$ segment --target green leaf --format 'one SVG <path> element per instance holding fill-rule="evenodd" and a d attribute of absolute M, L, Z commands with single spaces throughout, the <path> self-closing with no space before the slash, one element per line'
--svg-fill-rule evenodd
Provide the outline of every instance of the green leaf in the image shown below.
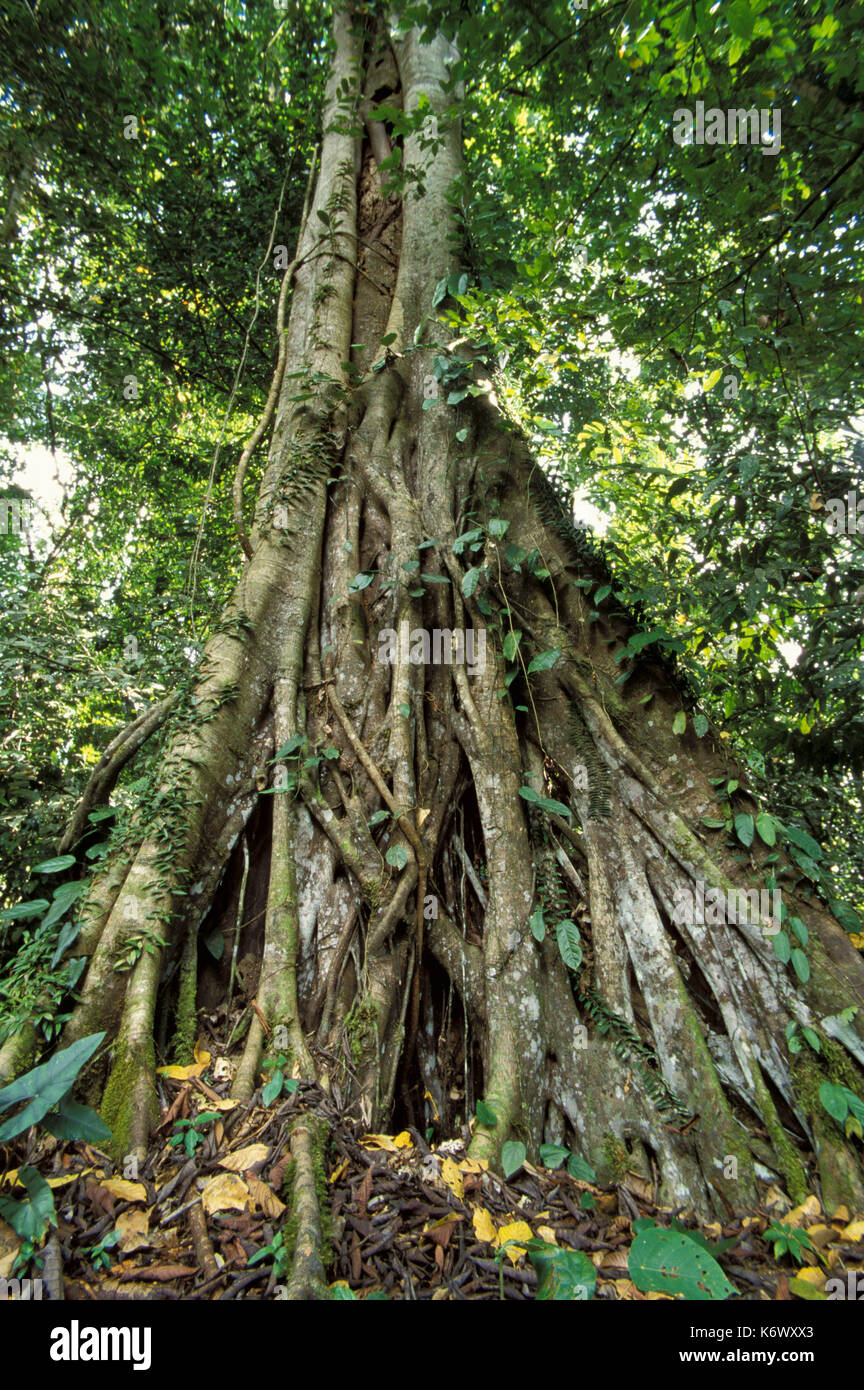
<path fill-rule="evenodd" d="M 71 867 L 75 864 L 75 855 L 67 854 L 43 861 L 34 867 L 33 872 L 49 874 L 63 871 Z"/>
<path fill-rule="evenodd" d="M 274 763 L 279 762 L 296 753 L 306 743 L 306 735 L 301 733 L 295 733 L 277 752 L 271 760 Z"/>
<path fill-rule="evenodd" d="M 461 587 L 462 593 L 465 598 L 470 598 L 475 594 L 482 571 L 481 567 L 472 567 L 464 575 L 461 582 Z"/>
<path fill-rule="evenodd" d="M 546 1168 L 551 1169 L 555 1169 L 562 1166 L 566 1161 L 569 1156 L 569 1149 L 556 1144 L 542 1144 L 539 1149 L 539 1153 L 541 1160 Z"/>
<path fill-rule="evenodd" d="M 694 732 L 698 738 L 702 738 L 709 731 L 709 722 L 705 715 L 701 714 L 695 714 L 693 721 Z"/>
<path fill-rule="evenodd" d="M 825 1081 L 820 1085 L 819 1098 L 824 1108 L 832 1118 L 842 1125 L 848 1113 L 848 1102 L 844 1093 L 845 1088 L 841 1085 Z"/>
<path fill-rule="evenodd" d="M 368 824 L 370 828 L 389 819 L 391 812 L 386 809 L 381 809 L 373 814 L 369 819 Z"/>
<path fill-rule="evenodd" d="M 408 854 L 406 848 L 402 845 L 390 846 L 385 855 L 385 860 L 390 866 L 399 870 L 403 869 L 408 861 Z"/>
<path fill-rule="evenodd" d="M 61 884 L 55 891 L 52 903 L 43 920 L 42 927 L 47 928 L 60 920 L 81 895 L 87 885 L 86 879 Z"/>
<path fill-rule="evenodd" d="M 51 959 L 51 970 L 56 967 L 66 950 L 79 935 L 81 928 L 81 922 L 66 922 L 60 932 L 54 952 Z"/>
<path fill-rule="evenodd" d="M 35 899 L 3 910 L 0 914 L 0 923 L 9 921 L 30 919 L 41 915 L 50 905 L 48 899 Z"/>
<path fill-rule="evenodd" d="M 533 657 L 527 668 L 527 675 L 537 672 L 549 670 L 555 666 L 561 655 L 561 648 L 555 648 L 544 651 Z"/>
<path fill-rule="evenodd" d="M 565 919 L 558 923 L 556 927 L 556 937 L 561 955 L 566 965 L 574 971 L 578 969 L 582 961 L 582 951 L 579 932 L 577 927 L 572 921 Z"/>
<path fill-rule="evenodd" d="M 789 919 L 789 926 L 796 936 L 802 947 L 806 947 L 809 939 L 809 934 L 806 926 L 800 918 L 794 916 Z"/>
<path fill-rule="evenodd" d="M 45 1063 L 33 1069 L 0 1091 L 0 1112 L 19 1101 L 30 1101 L 23 1110 L 0 1126 L 0 1143 L 14 1137 L 42 1119 L 71 1088 L 79 1072 L 101 1044 L 105 1036 L 104 1031 L 81 1038 L 68 1048 L 55 1054 Z"/>
<path fill-rule="evenodd" d="M 810 859 L 817 861 L 823 857 L 823 851 L 816 841 L 804 831 L 794 826 L 784 826 L 782 831 L 786 838 L 805 852 Z"/>
<path fill-rule="evenodd" d="M 478 1122 L 488 1127 L 494 1128 L 497 1124 L 497 1116 L 494 1110 L 484 1100 L 477 1100 L 476 1105 L 475 1112 Z"/>
<path fill-rule="evenodd" d="M 284 1077 L 281 1070 L 276 1070 L 268 1081 L 264 1086 L 261 1093 L 262 1103 L 265 1107 L 269 1107 L 278 1097 L 282 1092 L 284 1081 Z"/>
<path fill-rule="evenodd" d="M 673 733 L 680 736 L 686 731 L 687 717 L 685 711 L 679 711 L 675 716 L 672 727 Z"/>
<path fill-rule="evenodd" d="M 742 813 L 735 816 L 734 823 L 735 831 L 738 838 L 745 847 L 750 848 L 753 842 L 755 829 L 753 815 Z"/>
<path fill-rule="evenodd" d="M 737 1292 L 713 1257 L 682 1232 L 650 1227 L 639 1230 L 632 1243 L 628 1258 L 628 1270 L 639 1292 L 659 1291 L 691 1301 L 723 1300 Z"/>
<path fill-rule="evenodd" d="M 504 1176 L 507 1180 L 522 1168 L 527 1156 L 527 1150 L 525 1144 L 520 1141 L 509 1141 L 502 1146 L 501 1156 L 502 1170 Z"/>
<path fill-rule="evenodd" d="M 221 959 L 224 952 L 225 942 L 224 935 L 221 928 L 218 926 L 204 937 L 204 945 L 210 953 L 217 961 Z"/>
<path fill-rule="evenodd" d="M 732 0 L 732 3 L 722 7 L 727 18 L 731 32 L 739 39 L 748 40 L 752 37 L 754 26 L 754 18 L 747 0 Z"/>
<path fill-rule="evenodd" d="M 349 584 L 349 592 L 358 592 L 364 589 L 371 584 L 376 576 L 374 572 L 359 572 Z"/>
<path fill-rule="evenodd" d="M 541 799 L 538 793 L 531 786 L 521 786 L 519 789 L 519 795 L 526 801 L 532 804 L 538 804 Z"/>
<path fill-rule="evenodd" d="M 543 909 L 539 904 L 529 918 L 529 926 L 535 939 L 540 943 L 545 939 L 546 931 Z"/>
<path fill-rule="evenodd" d="M 491 519 L 488 525 L 488 532 L 491 537 L 496 538 L 500 538 L 504 536 L 510 524 L 510 520 L 498 517 Z"/>
<path fill-rule="evenodd" d="M 20 1237 L 35 1244 L 41 1240 L 49 1224 L 57 1226 L 57 1221 L 52 1190 L 43 1177 L 32 1166 L 26 1165 L 18 1170 L 18 1176 L 31 1200 L 21 1201 L 8 1198 L 0 1199 L 0 1214 Z"/>
<path fill-rule="evenodd" d="M 594 1183 L 597 1181 L 597 1176 L 595 1171 L 587 1161 L 575 1154 L 571 1154 L 567 1162 L 567 1170 L 571 1177 L 577 1180 Z"/>
<path fill-rule="evenodd" d="M 810 968 L 808 959 L 804 951 L 799 948 L 794 948 L 791 952 L 791 961 L 796 975 L 801 983 L 806 984 L 810 977 Z"/>
<path fill-rule="evenodd" d="M 55 1110 L 44 1116 L 42 1123 L 45 1128 L 58 1139 L 70 1141 L 83 1141 L 97 1144 L 110 1141 L 112 1137 L 112 1131 L 95 1111 L 88 1107 L 64 1097 Z"/>
<path fill-rule="evenodd" d="M 596 1287 L 597 1273 L 593 1263 L 583 1251 L 571 1250 L 534 1238 L 525 1247 L 538 1278 L 536 1301 L 589 1301 L 593 1295 Z"/>
<path fill-rule="evenodd" d="M 785 931 L 779 931 L 773 937 L 773 945 L 774 953 L 781 962 L 785 964 L 789 962 L 791 955 L 791 946 L 789 938 Z"/>
<path fill-rule="evenodd" d="M 537 804 L 539 808 L 549 813 L 557 814 L 567 819 L 572 818 L 572 812 L 564 803 L 552 798 L 538 798 Z"/>
<path fill-rule="evenodd" d="M 504 639 L 502 648 L 504 657 L 509 661 L 514 660 L 522 634 L 520 630 L 512 630 L 507 633 Z"/>
<path fill-rule="evenodd" d="M 776 824 L 774 818 L 770 815 L 766 813 L 760 813 L 756 818 L 756 829 L 763 842 L 770 847 L 774 846 L 776 842 Z"/>

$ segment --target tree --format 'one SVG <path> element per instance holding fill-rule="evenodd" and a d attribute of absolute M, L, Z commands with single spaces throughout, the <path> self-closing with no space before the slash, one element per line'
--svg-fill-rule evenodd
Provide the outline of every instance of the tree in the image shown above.
<path fill-rule="evenodd" d="M 63 1044 L 107 1029 L 112 1044 L 89 1076 L 120 1155 L 144 1156 L 157 1115 L 155 1029 L 171 1023 L 182 1059 L 194 1044 L 199 961 L 241 927 L 257 993 L 233 1094 L 247 1100 L 257 1086 L 264 1051 L 287 1054 L 295 1074 L 352 1097 L 373 1130 L 394 1116 L 446 1133 L 477 1107 L 470 1152 L 499 1165 L 504 1144 L 568 1143 L 606 1177 L 627 1166 L 659 1178 L 668 1201 L 706 1211 L 745 1210 L 757 1201 L 757 1167 L 774 1172 L 797 1199 L 817 1171 L 827 1203 L 864 1204 L 860 1156 L 818 1098 L 825 1080 L 861 1096 L 864 1028 L 848 1007 L 864 997 L 864 964 L 819 897 L 819 844 L 761 807 L 674 663 L 675 640 L 623 603 L 607 556 L 573 520 L 570 498 L 545 474 L 473 311 L 462 217 L 467 190 L 460 127 L 465 71 L 447 14 L 407 10 L 391 32 L 374 10 L 338 6 L 333 20 L 332 59 L 296 251 L 276 245 L 278 358 L 264 410 L 241 453 L 232 495 L 244 561 L 220 619 L 178 689 L 112 741 L 85 796 L 84 811 L 106 800 L 123 765 L 158 727 L 164 750 L 81 899 L 74 956 L 87 958 Z M 315 1242 L 314 1128 L 304 1120 L 294 1131 L 296 1197 L 310 1236 L 298 1244 L 291 1292 L 305 1297 L 324 1282 Z M 22 1070 L 36 1037 L 22 1026 L 0 1052 L 0 1076 Z M 253 508 L 247 504 L 246 468 L 273 421 Z M 579 262 L 572 229 L 558 251 Z M 74 848 L 85 820 L 80 814 L 62 849 Z"/>

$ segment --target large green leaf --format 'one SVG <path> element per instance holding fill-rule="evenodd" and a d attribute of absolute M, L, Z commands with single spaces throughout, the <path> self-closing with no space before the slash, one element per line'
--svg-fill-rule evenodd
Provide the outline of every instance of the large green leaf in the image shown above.
<path fill-rule="evenodd" d="M 100 1032 L 80 1039 L 69 1047 L 55 1054 L 45 1063 L 30 1071 L 0 1091 L 0 1112 L 17 1102 L 30 1101 L 23 1110 L 0 1126 L 0 1143 L 14 1137 L 42 1119 L 71 1088 L 79 1072 L 103 1041 L 106 1033 Z"/>
<path fill-rule="evenodd" d="M 66 1095 L 58 1104 L 55 1110 L 44 1116 L 42 1123 L 47 1130 L 57 1138 L 70 1141 L 84 1141 L 92 1143 L 101 1143 L 111 1140 L 112 1132 L 97 1113 L 90 1108 L 71 1100 Z"/>
<path fill-rule="evenodd" d="M 688 1300 L 701 1301 L 726 1299 L 736 1291 L 712 1256 L 683 1233 L 637 1222 L 640 1227 L 633 1241 L 628 1258 L 628 1269 L 635 1286 L 642 1292 L 659 1291 Z"/>

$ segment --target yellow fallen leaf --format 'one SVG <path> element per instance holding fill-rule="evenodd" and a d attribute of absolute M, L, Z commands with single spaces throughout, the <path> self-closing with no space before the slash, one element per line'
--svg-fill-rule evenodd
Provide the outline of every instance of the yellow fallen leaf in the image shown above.
<path fill-rule="evenodd" d="M 249 1191 L 255 1205 L 261 1209 L 267 1217 L 276 1218 L 286 1209 L 284 1204 L 274 1192 L 270 1186 L 253 1175 L 249 1175 L 248 1184 Z"/>
<path fill-rule="evenodd" d="M 849 933 L 849 939 L 851 943 L 855 948 L 864 950 L 864 934 L 860 933 Z"/>
<path fill-rule="evenodd" d="M 821 1206 L 818 1199 L 814 1194 L 810 1194 L 803 1203 L 794 1208 L 781 1218 L 782 1224 L 794 1227 L 800 1228 L 814 1223 L 821 1214 Z"/>
<path fill-rule="evenodd" d="M 490 1243 L 496 1243 L 497 1231 L 493 1220 L 487 1209 L 481 1207 L 474 1209 L 472 1216 L 473 1227 L 478 1240 Z"/>
<path fill-rule="evenodd" d="M 841 1204 L 836 1207 L 831 1218 L 832 1223 L 839 1224 L 841 1229 L 849 1223 L 851 1218 L 849 1210 L 847 1206 Z"/>
<path fill-rule="evenodd" d="M 487 1159 L 479 1159 L 465 1158 L 459 1162 L 460 1171 L 464 1174 L 469 1174 L 476 1175 L 488 1171 L 489 1164 Z"/>
<path fill-rule="evenodd" d="M 537 1230 L 537 1235 L 549 1244 L 557 1244 L 556 1234 L 554 1228 L 544 1225 L 540 1225 Z"/>
<path fill-rule="evenodd" d="M 398 1152 L 401 1146 L 397 1144 L 394 1138 L 388 1135 L 376 1134 L 370 1134 L 363 1137 L 360 1141 L 361 1146 L 368 1149 L 382 1149 L 388 1152 Z"/>
<path fill-rule="evenodd" d="M 62 1187 L 74 1182 L 77 1178 L 93 1172 L 93 1169 L 88 1168 L 77 1172 L 46 1178 L 47 1185 L 52 1189 Z M 24 1187 L 18 1176 L 19 1169 L 6 1170 L 0 1179 L 4 1183 L 9 1183 L 15 1186 Z M 102 1177 L 102 1171 L 98 1169 L 97 1176 Z"/>
<path fill-rule="evenodd" d="M 116 1219 L 115 1225 L 120 1237 L 119 1242 L 120 1251 L 127 1253 L 140 1249 L 149 1247 L 152 1243 L 149 1237 L 149 1218 L 147 1212 L 137 1208 L 133 1208 L 120 1214 Z"/>
<path fill-rule="evenodd" d="M 193 1052 L 194 1062 L 186 1066 L 178 1066 L 174 1065 L 158 1068 L 157 1073 L 167 1077 L 182 1080 L 190 1080 L 201 1075 L 211 1062 L 211 1054 L 203 1048 L 201 1039 L 196 1042 Z"/>
<path fill-rule="evenodd" d="M 842 1234 L 843 1239 L 852 1243 L 857 1243 L 864 1240 L 864 1220 L 857 1220 L 852 1222 L 843 1229 Z"/>
<path fill-rule="evenodd" d="M 119 1199 L 134 1202 L 147 1201 L 147 1191 L 143 1184 L 127 1180 L 123 1178 L 116 1177 L 103 1180 L 99 1185 Z"/>
<path fill-rule="evenodd" d="M 269 1152 L 269 1146 L 262 1143 L 250 1145 L 227 1154 L 224 1158 L 219 1160 L 219 1166 L 232 1172 L 242 1172 L 265 1159 Z"/>
<path fill-rule="evenodd" d="M 826 1276 L 823 1270 L 817 1267 L 803 1267 L 797 1272 L 796 1279 L 818 1288 L 824 1288 L 826 1280 Z"/>
<path fill-rule="evenodd" d="M 202 1193 L 202 1204 L 207 1214 L 230 1209 L 243 1211 L 250 1205 L 250 1191 L 238 1175 L 227 1172 L 216 1176 L 208 1182 Z"/>
<path fill-rule="evenodd" d="M 514 1221 L 503 1226 L 498 1230 L 496 1244 L 501 1248 L 509 1241 L 516 1241 L 520 1240 L 529 1241 L 534 1237 L 530 1227 L 523 1221 Z M 513 1245 L 505 1253 L 514 1265 L 524 1256 L 526 1250 L 518 1245 Z"/>
<path fill-rule="evenodd" d="M 199 1063 L 194 1063 L 186 1066 L 174 1065 L 168 1065 L 156 1069 L 156 1073 L 170 1079 L 189 1080 L 201 1076 L 206 1066 Z"/>
<path fill-rule="evenodd" d="M 413 1146 L 413 1142 L 409 1131 L 403 1131 L 394 1137 L 393 1143 L 397 1149 L 409 1148 Z"/>
<path fill-rule="evenodd" d="M 464 1191 L 461 1172 L 459 1166 L 450 1157 L 445 1157 L 442 1164 L 441 1178 L 459 1200 L 464 1198 Z"/>
<path fill-rule="evenodd" d="M 334 1169 L 329 1178 L 329 1183 L 332 1184 L 336 1183 L 348 1171 L 348 1160 L 345 1159 Z"/>

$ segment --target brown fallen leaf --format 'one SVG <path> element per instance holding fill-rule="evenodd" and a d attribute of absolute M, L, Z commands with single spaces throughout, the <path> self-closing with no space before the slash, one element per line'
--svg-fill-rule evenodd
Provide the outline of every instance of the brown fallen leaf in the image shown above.
<path fill-rule="evenodd" d="M 789 1284 L 786 1275 L 781 1273 L 778 1278 L 775 1294 L 775 1301 L 791 1301 L 791 1295 L 789 1289 Z"/>
<path fill-rule="evenodd" d="M 232 1151 L 219 1160 L 219 1166 L 233 1172 L 241 1173 L 264 1161 L 269 1153 L 269 1146 L 262 1143 L 254 1143 L 243 1148 Z"/>
<path fill-rule="evenodd" d="M 147 1202 L 147 1189 L 143 1184 L 122 1178 L 116 1177 L 103 1180 L 100 1186 L 119 1200 L 134 1202 Z"/>
<path fill-rule="evenodd" d="M 116 1228 L 119 1233 L 119 1248 L 125 1254 L 135 1250 L 149 1247 L 152 1243 L 149 1238 L 149 1220 L 148 1213 L 138 1208 L 133 1208 L 120 1214 L 116 1220 Z"/>
<path fill-rule="evenodd" d="M 211 1215 L 215 1212 L 230 1209 L 243 1211 L 249 1206 L 250 1194 L 246 1185 L 238 1175 L 229 1172 L 218 1175 L 210 1180 L 202 1191 L 202 1204 L 206 1213 Z"/>
<path fill-rule="evenodd" d="M 262 1210 L 267 1217 L 277 1217 L 286 1209 L 285 1204 L 281 1201 L 268 1184 L 262 1181 L 249 1171 L 246 1175 L 248 1188 L 254 1204 Z"/>

